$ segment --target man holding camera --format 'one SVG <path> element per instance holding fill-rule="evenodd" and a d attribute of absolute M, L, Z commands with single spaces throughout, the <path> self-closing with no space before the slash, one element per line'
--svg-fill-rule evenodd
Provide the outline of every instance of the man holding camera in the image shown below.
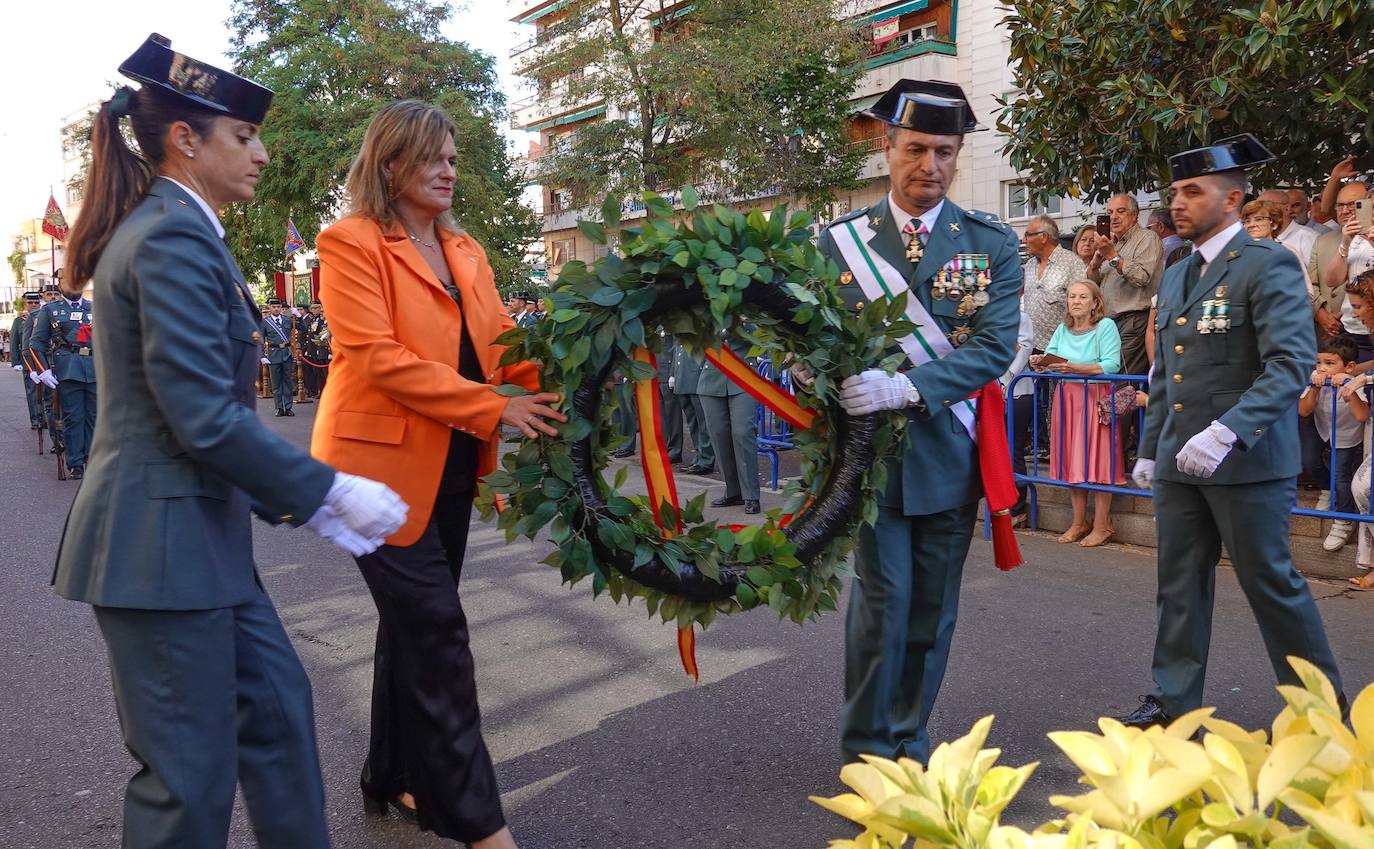
<path fill-rule="evenodd" d="M 1162 239 L 1152 231 L 1139 226 L 1139 205 L 1132 195 L 1121 194 L 1112 198 L 1108 204 L 1109 234 L 1098 233 L 1096 251 L 1088 266 L 1088 277 L 1101 287 L 1108 315 L 1116 325 L 1121 337 L 1122 374 L 1145 375 L 1148 369 L 1145 341 L 1151 298 L 1157 294 L 1164 267 L 1164 251 Z"/>

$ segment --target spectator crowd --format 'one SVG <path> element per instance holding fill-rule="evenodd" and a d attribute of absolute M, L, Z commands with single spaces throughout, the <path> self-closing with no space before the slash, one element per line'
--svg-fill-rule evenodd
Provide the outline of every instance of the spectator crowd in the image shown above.
<path fill-rule="evenodd" d="M 1014 466 L 1023 475 L 1027 456 L 1046 462 L 1044 476 L 1081 486 L 1072 490 L 1073 519 L 1059 541 L 1095 547 L 1111 539 L 1110 488 L 1122 486 L 1132 465 L 1154 352 L 1155 304 L 1165 269 L 1190 257 L 1193 247 L 1178 235 L 1167 207 L 1143 211 L 1136 197 L 1124 194 L 1110 198 L 1104 211 L 1070 233 L 1052 216 L 1036 216 L 1027 222 L 1022 237 L 1025 251 L 1022 346 L 1030 345 L 1030 356 L 1019 357 L 1005 381 L 1012 388 Z M 1295 402 L 1303 444 L 1303 487 L 1316 492 L 1315 509 L 1344 515 L 1370 512 L 1370 410 L 1366 387 L 1374 375 L 1374 230 L 1369 217 L 1374 191 L 1352 155 L 1336 164 L 1321 191 L 1310 196 L 1302 187 L 1273 188 L 1251 193 L 1241 211 L 1243 227 L 1252 238 L 1273 240 L 1295 255 L 1303 268 L 1318 358 L 1308 386 Z M 1359 526 L 1357 564 L 1364 576 L 1353 580 L 1361 588 L 1374 589 L 1369 524 L 1334 516 L 1322 546 L 1329 552 L 1341 551 Z M 1012 380 L 1021 368 L 1071 377 L 1051 381 Z M 1105 374 L 1129 376 L 1121 381 L 1076 381 L 1071 378 Z M 1094 490 L 1094 516 L 1088 516 L 1088 493 Z M 1015 513 L 1027 510 L 1024 496 Z"/>

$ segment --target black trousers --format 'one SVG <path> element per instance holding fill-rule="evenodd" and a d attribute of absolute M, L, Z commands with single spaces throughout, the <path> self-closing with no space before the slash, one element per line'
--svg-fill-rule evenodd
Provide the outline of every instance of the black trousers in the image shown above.
<path fill-rule="evenodd" d="M 326 382 L 328 368 L 315 366 L 305 362 L 302 367 L 304 386 L 308 396 L 318 398 L 322 392 Z"/>
<path fill-rule="evenodd" d="M 429 524 L 419 541 L 407 547 L 387 546 L 356 560 L 377 606 L 379 619 L 375 655 L 370 746 L 362 777 L 363 791 L 377 798 L 390 798 L 409 791 L 416 799 L 420 827 L 467 844 L 490 836 L 505 826 L 494 768 L 482 736 L 467 625 L 458 590 L 471 513 L 472 487 L 450 488 L 447 470 Z"/>

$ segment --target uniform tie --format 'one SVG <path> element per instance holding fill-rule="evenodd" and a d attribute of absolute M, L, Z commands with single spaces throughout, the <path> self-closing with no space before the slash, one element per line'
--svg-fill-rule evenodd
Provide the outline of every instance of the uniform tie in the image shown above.
<path fill-rule="evenodd" d="M 924 221 L 920 219 L 911 219 L 903 226 L 903 233 L 907 241 L 906 258 L 913 264 L 919 263 L 923 255 L 923 251 L 928 237 L 929 231 Z"/>
<path fill-rule="evenodd" d="M 1187 266 L 1185 270 L 1185 290 L 1187 297 L 1191 300 L 1200 281 L 1203 257 L 1200 251 L 1194 250 L 1187 260 Z"/>

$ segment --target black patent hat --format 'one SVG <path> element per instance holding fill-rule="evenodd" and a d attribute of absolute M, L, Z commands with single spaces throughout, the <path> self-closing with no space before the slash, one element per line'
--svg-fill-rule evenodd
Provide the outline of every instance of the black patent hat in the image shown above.
<path fill-rule="evenodd" d="M 285 301 L 280 298 L 272 297 L 267 300 L 266 303 L 269 306 L 285 306 Z"/>
<path fill-rule="evenodd" d="M 43 293 L 56 293 L 60 294 L 61 292 L 60 286 L 57 283 L 49 282 L 43 285 Z"/>
<path fill-rule="evenodd" d="M 529 292 L 524 291 L 517 291 L 512 293 L 511 299 L 517 299 L 527 301 L 527 302 L 531 300 Z"/>
<path fill-rule="evenodd" d="M 962 135 L 981 130 L 961 87 L 953 83 L 938 81 L 922 81 L 902 79 L 894 85 L 869 109 L 861 113 L 890 125 L 935 135 Z"/>
<path fill-rule="evenodd" d="M 36 302 L 41 300 L 41 293 L 38 291 L 26 291 L 23 296 L 23 300 L 27 302 Z"/>
<path fill-rule="evenodd" d="M 1169 166 L 1172 182 L 1208 174 L 1254 167 L 1273 161 L 1276 157 L 1254 134 L 1247 133 L 1220 140 L 1212 145 L 1183 152 L 1169 157 Z"/>
<path fill-rule="evenodd" d="M 154 32 L 118 69 L 121 74 L 138 82 L 164 90 L 199 106 L 255 124 L 261 124 L 272 101 L 273 91 L 237 75 L 171 50 L 169 39 Z"/>

